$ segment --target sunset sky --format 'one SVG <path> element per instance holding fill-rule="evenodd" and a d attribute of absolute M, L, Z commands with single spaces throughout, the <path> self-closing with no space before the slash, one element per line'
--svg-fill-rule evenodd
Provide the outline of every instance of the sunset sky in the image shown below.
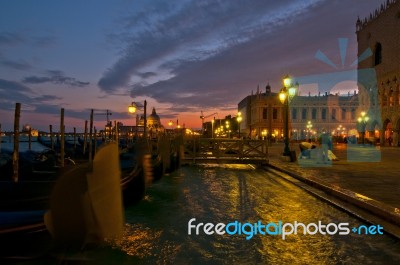
<path fill-rule="evenodd" d="M 98 114 L 104 113 L 108 108 L 113 114 L 110 119 L 120 121 L 127 125 L 133 125 L 136 118 L 127 112 L 127 107 L 132 101 L 139 102 L 148 101 L 148 113 L 155 106 L 165 126 L 170 119 L 191 128 L 201 128 L 200 111 L 207 115 L 218 111 L 218 118 L 237 114 L 237 103 L 259 87 L 263 90 L 268 81 L 274 91 L 280 90 L 282 77 L 287 74 L 297 77 L 316 75 L 355 69 L 351 64 L 357 57 L 357 47 L 355 25 L 358 16 L 362 19 L 381 5 L 385 1 L 375 0 L 297 0 L 202 1 L 192 0 L 168 1 L 146 0 L 84 1 L 76 0 L 64 1 L 44 0 L 38 1 L 14 0 L 0 2 L 0 121 L 3 130 L 12 130 L 15 102 L 22 102 L 21 124 L 29 123 L 35 128 L 47 131 L 50 124 L 57 129 L 59 125 L 60 108 L 65 108 L 66 131 L 71 131 L 74 126 L 81 130 L 92 109 Z M 342 64 L 338 39 L 347 39 L 346 59 Z M 106 119 L 105 115 L 95 115 L 95 126 L 103 129 Z M 336 67 L 315 58 L 318 51 L 322 52 Z M 300 85 L 301 93 L 308 94 L 308 87 Z"/>

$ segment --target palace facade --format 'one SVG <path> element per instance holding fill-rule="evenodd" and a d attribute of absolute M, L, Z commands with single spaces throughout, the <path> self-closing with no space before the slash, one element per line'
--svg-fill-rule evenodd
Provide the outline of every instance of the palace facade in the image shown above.
<path fill-rule="evenodd" d="M 310 139 L 314 140 L 320 133 L 325 132 L 329 133 L 342 141 L 344 138 L 352 135 L 358 137 L 357 125 L 356 122 L 358 111 L 358 94 L 355 93 L 351 95 L 343 96 L 328 94 L 313 96 L 295 96 L 290 104 L 289 123 L 289 137 L 293 140 L 303 140 Z M 266 138 L 273 141 L 283 139 L 284 121 L 284 106 L 280 101 L 277 93 L 271 92 L 271 88 L 268 84 L 264 92 L 257 90 L 256 94 L 245 97 L 238 105 L 238 109 L 241 113 L 243 118 L 240 124 L 241 136 L 252 138 Z"/>
<path fill-rule="evenodd" d="M 358 79 L 360 98 L 360 108 L 364 109 L 372 119 L 366 125 L 367 134 L 373 134 L 379 137 L 381 145 L 390 145 L 399 146 L 400 120 L 400 0 L 388 0 L 366 18 L 357 20 L 356 25 L 356 31 L 358 43 L 358 54 L 359 58 L 358 69 Z"/>

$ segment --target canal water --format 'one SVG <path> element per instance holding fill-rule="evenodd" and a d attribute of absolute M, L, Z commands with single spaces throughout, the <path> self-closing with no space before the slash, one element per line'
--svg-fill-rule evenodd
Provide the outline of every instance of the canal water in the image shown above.
<path fill-rule="evenodd" d="M 4 152 L 8 153 L 12 152 L 14 147 L 13 142 L 13 136 L 1 136 L 0 139 L 1 142 L 0 147 L 0 152 Z M 31 150 L 34 152 L 40 152 L 48 148 L 44 146 L 37 141 L 37 137 L 32 136 L 31 139 Z M 29 150 L 29 140 L 28 136 L 20 136 L 19 150 L 20 152 L 24 152 Z"/>
<path fill-rule="evenodd" d="M 199 166 L 185 166 L 172 174 L 164 177 L 148 189 L 145 199 L 137 204 L 127 208 L 125 212 L 126 223 L 124 235 L 120 240 L 111 242 L 106 246 L 86 249 L 80 253 L 58 255 L 56 259 L 45 259 L 45 264 L 111 264 L 400 264 L 400 241 L 387 235 L 367 235 L 350 232 L 346 235 L 303 234 L 300 229 L 297 235 L 292 234 L 283 239 L 281 235 L 257 234 L 246 240 L 246 234 L 229 235 L 228 233 L 207 235 L 201 227 L 198 236 L 194 227 L 188 235 L 188 222 L 193 218 L 197 219 L 191 224 L 208 223 L 255 223 L 259 221 L 264 224 L 294 223 L 295 221 L 306 224 L 315 223 L 330 224 L 348 223 L 349 229 L 367 224 L 318 199 L 296 186 L 283 179 L 261 169 L 256 169 L 248 165 L 201 165 Z M 44 264 L 41 258 L 33 260 L 25 260 L 19 264 Z M 272 225 L 269 231 L 275 231 Z"/>
<path fill-rule="evenodd" d="M 138 204 L 126 209 L 126 230 L 123 239 L 113 243 L 113 253 L 109 257 L 103 251 L 104 261 L 118 257 L 116 261 L 125 264 L 135 263 L 142 264 L 293 264 L 400 264 L 400 241 L 386 235 L 367 235 L 350 232 L 346 235 L 297 234 L 287 236 L 284 241 L 281 235 L 255 235 L 247 241 L 246 235 L 213 234 L 208 236 L 202 229 L 197 236 L 194 228 L 188 236 L 188 221 L 196 217 L 195 225 L 201 222 L 214 224 L 221 223 L 227 224 L 236 221 L 243 223 L 254 223 L 260 221 L 265 224 L 273 222 L 293 223 L 297 221 L 305 224 L 322 222 L 323 224 L 336 223 L 349 223 L 349 228 L 365 225 L 359 220 L 312 196 L 300 188 L 261 169 L 255 169 L 247 165 L 205 165 L 201 166 L 185 166 L 173 174 L 165 177 L 149 189 L 146 198 Z"/>

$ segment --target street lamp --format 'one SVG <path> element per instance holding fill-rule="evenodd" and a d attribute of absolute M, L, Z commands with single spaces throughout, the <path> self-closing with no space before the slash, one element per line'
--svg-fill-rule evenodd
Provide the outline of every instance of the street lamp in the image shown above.
<path fill-rule="evenodd" d="M 261 133 L 262 135 L 262 139 L 265 140 L 267 135 L 267 131 L 265 128 Z"/>
<path fill-rule="evenodd" d="M 225 122 L 226 126 L 227 137 L 230 138 L 230 131 L 229 126 L 230 128 L 230 123 L 231 122 L 227 121 Z"/>
<path fill-rule="evenodd" d="M 362 111 L 364 112 L 361 112 L 359 119 L 358 117 L 358 122 L 360 125 L 360 131 L 362 139 L 362 144 L 366 143 L 365 142 L 365 133 L 366 125 L 370 117 L 366 116 L 366 112 Z"/>
<path fill-rule="evenodd" d="M 145 139 L 147 136 L 147 129 L 146 131 L 147 123 L 146 113 L 147 111 L 147 102 L 145 99 L 143 106 L 141 104 L 137 102 L 132 102 L 131 105 L 128 106 L 128 112 L 132 114 L 135 113 L 138 108 L 143 107 L 143 108 L 144 110 L 144 130 L 143 135 Z M 136 128 L 138 125 L 139 124 L 136 124 Z"/>
<path fill-rule="evenodd" d="M 294 84 L 292 83 L 292 79 L 288 76 L 287 76 L 283 79 L 283 83 L 284 87 L 280 90 L 279 97 L 280 100 L 283 105 L 284 103 L 285 109 L 285 121 L 284 133 L 285 145 L 284 149 L 283 156 L 290 156 L 289 139 L 289 106 L 290 102 L 296 94 L 298 83 Z"/>
<path fill-rule="evenodd" d="M 172 127 L 173 123 L 172 120 L 169 120 L 168 125 L 170 129 L 169 135 L 170 134 L 172 134 Z"/>
<path fill-rule="evenodd" d="M 240 123 L 242 120 L 241 112 L 238 112 L 237 114 L 237 118 L 236 118 L 238 123 L 238 127 L 239 139 L 240 137 Z"/>
<path fill-rule="evenodd" d="M 342 130 L 342 126 L 340 123 L 339 127 L 336 128 L 336 140 L 338 144 L 339 142 L 340 131 Z"/>
<path fill-rule="evenodd" d="M 215 116 L 214 119 L 211 120 L 212 130 L 211 128 L 212 138 L 214 138 L 214 128 Z"/>
<path fill-rule="evenodd" d="M 310 137 L 310 133 L 313 125 L 312 125 L 311 121 L 308 121 L 306 126 L 307 130 L 307 137 L 308 139 L 306 140 L 311 139 Z"/>

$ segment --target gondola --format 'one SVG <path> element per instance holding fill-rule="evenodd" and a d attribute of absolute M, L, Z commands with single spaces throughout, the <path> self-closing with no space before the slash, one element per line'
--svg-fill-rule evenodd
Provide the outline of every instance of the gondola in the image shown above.
<path fill-rule="evenodd" d="M 11 180 L 11 176 L 6 180 L 0 180 L 0 238 L 5 235 L 15 233 L 32 232 L 36 230 L 40 230 L 44 228 L 43 215 L 49 208 L 49 202 L 50 196 L 60 176 L 70 174 L 80 174 L 82 178 L 85 178 L 85 174 L 90 173 L 90 166 L 86 163 L 81 165 L 57 171 L 42 172 L 38 171 L 36 177 L 31 179 L 24 178 L 15 183 Z M 120 183 L 123 196 L 123 204 L 127 206 L 137 202 L 144 197 L 146 185 L 145 175 L 141 163 L 133 162 L 126 164 L 121 163 L 121 174 Z"/>

